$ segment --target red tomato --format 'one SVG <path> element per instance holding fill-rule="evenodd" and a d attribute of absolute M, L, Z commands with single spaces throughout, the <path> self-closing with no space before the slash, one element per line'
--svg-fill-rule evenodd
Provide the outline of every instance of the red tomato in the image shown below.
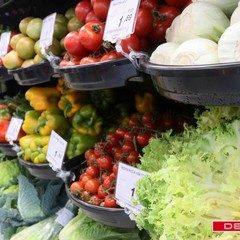
<path fill-rule="evenodd" d="M 139 163 L 140 162 L 139 157 L 139 153 L 136 151 L 131 151 L 129 155 L 130 156 L 128 156 L 126 161 L 131 164 Z"/>
<path fill-rule="evenodd" d="M 152 43 L 159 44 L 166 42 L 165 36 L 167 28 L 169 28 L 171 25 L 172 21 L 170 20 L 161 21 L 159 20 L 154 26 L 149 36 L 149 38 Z"/>
<path fill-rule="evenodd" d="M 100 185 L 100 182 L 96 179 L 93 178 L 93 179 L 88 180 L 84 185 L 85 190 L 89 192 L 94 194 L 97 193 L 99 185 Z"/>
<path fill-rule="evenodd" d="M 115 133 L 118 137 L 118 138 L 122 140 L 124 137 L 125 132 L 127 131 L 122 128 L 120 127 L 116 129 Z"/>
<path fill-rule="evenodd" d="M 122 151 L 125 152 L 123 153 L 128 152 L 128 153 L 135 150 L 135 147 L 133 142 L 131 141 L 126 141 L 122 146 Z"/>
<path fill-rule="evenodd" d="M 101 176 L 101 182 L 103 183 L 105 179 L 109 176 L 106 172 L 103 172 Z"/>
<path fill-rule="evenodd" d="M 101 19 L 97 17 L 93 10 L 91 10 L 87 15 L 85 19 L 85 23 L 92 21 L 101 21 Z"/>
<path fill-rule="evenodd" d="M 85 0 L 80 1 L 76 6 L 75 9 L 75 14 L 76 16 L 79 20 L 80 21 L 84 23 L 85 23 L 85 19 L 88 13 L 92 10 L 92 6 L 90 2 Z"/>
<path fill-rule="evenodd" d="M 81 65 L 85 64 L 89 64 L 99 62 L 99 59 L 94 57 L 86 56 L 87 57 L 83 57 L 80 61 L 79 64 Z"/>
<path fill-rule="evenodd" d="M 105 170 L 110 170 L 112 169 L 113 161 L 112 157 L 108 156 L 104 156 L 106 157 L 101 157 L 97 158 L 97 161 L 100 167 L 101 168 Z"/>
<path fill-rule="evenodd" d="M 148 37 L 141 37 L 140 40 L 140 48 L 141 50 L 145 50 L 145 51 L 149 49 L 150 48 L 150 44 L 148 39 L 146 38 Z"/>
<path fill-rule="evenodd" d="M 137 139 L 136 137 L 137 142 L 141 147 L 145 147 L 147 144 L 148 146 L 149 140 L 151 136 L 145 133 L 140 133 L 139 135 L 138 133 Z"/>
<path fill-rule="evenodd" d="M 87 149 L 84 154 L 85 159 L 88 160 L 89 156 L 93 154 L 94 154 L 94 149 Z"/>
<path fill-rule="evenodd" d="M 127 131 L 124 135 L 124 140 L 127 141 L 133 141 L 134 139 L 135 137 L 136 139 L 137 134 Z"/>
<path fill-rule="evenodd" d="M 80 37 L 78 32 L 76 31 L 72 31 L 67 34 L 64 39 L 64 46 L 67 52 L 72 55 L 79 58 L 82 58 L 88 55 L 89 53 L 89 52 L 81 43 Z"/>
<path fill-rule="evenodd" d="M 107 154 L 107 153 L 106 149 L 107 151 L 105 144 L 102 142 L 97 142 L 96 144 L 95 142 L 94 148 L 94 152 L 96 156 L 96 157 L 100 157 Z"/>
<path fill-rule="evenodd" d="M 106 143 L 109 147 L 113 147 L 118 145 L 119 144 L 119 140 L 118 136 L 114 133 L 108 133 L 106 136 L 106 140 L 105 138 Z"/>
<path fill-rule="evenodd" d="M 98 196 L 100 199 L 104 199 L 108 194 L 107 190 L 102 186 L 104 185 L 100 185 L 98 188 L 98 193 L 97 191 Z"/>
<path fill-rule="evenodd" d="M 104 54 L 100 59 L 100 61 L 105 61 L 115 59 L 119 57 L 117 56 L 116 52 L 111 52 Z"/>
<path fill-rule="evenodd" d="M 143 8 L 139 8 L 139 10 L 136 18 L 136 22 L 134 34 L 136 34 L 138 36 L 143 37 L 149 35 L 153 27 L 153 17 L 150 9 Z"/>
<path fill-rule="evenodd" d="M 80 40 L 82 45 L 87 49 L 91 51 L 95 51 L 96 49 L 100 47 L 103 42 L 103 36 L 105 25 L 105 24 L 99 21 L 92 21 L 87 23 L 79 30 L 79 32 Z"/>
<path fill-rule="evenodd" d="M 115 175 L 117 176 L 118 170 L 118 163 L 115 163 L 113 166 L 112 170 Z"/>
<path fill-rule="evenodd" d="M 97 161 L 97 157 L 94 152 L 93 154 L 89 155 L 87 159 L 87 166 L 97 166 L 98 165 Z"/>
<path fill-rule="evenodd" d="M 98 166 L 89 166 L 88 168 L 87 166 L 86 173 L 87 174 L 93 177 L 94 178 L 98 178 L 100 174 L 100 170 Z"/>
<path fill-rule="evenodd" d="M 165 130 L 174 129 L 176 125 L 176 122 L 174 118 L 171 113 L 167 112 L 165 112 L 162 116 L 162 125 Z"/>
<path fill-rule="evenodd" d="M 163 0 L 170 6 L 171 6 L 179 8 L 183 7 L 187 2 L 189 0 Z"/>
<path fill-rule="evenodd" d="M 146 8 L 151 10 L 153 9 L 157 9 L 158 7 L 158 0 L 141 0 L 140 5 L 141 8 Z"/>
<path fill-rule="evenodd" d="M 111 176 L 107 176 L 104 180 L 102 185 L 103 185 L 104 188 L 108 190 L 111 189 L 112 191 L 114 187 L 115 189 L 116 183 L 116 179 Z"/>
<path fill-rule="evenodd" d="M 107 195 L 109 196 L 106 196 L 104 200 L 105 206 L 106 207 L 113 208 L 117 208 L 118 206 L 116 200 L 112 195 Z"/>
<path fill-rule="evenodd" d="M 77 181 L 73 182 L 70 186 L 70 192 L 74 195 L 79 196 L 84 189 L 84 183 L 81 181 Z"/>
<path fill-rule="evenodd" d="M 81 194 L 81 198 L 82 200 L 87 202 L 90 198 L 91 196 L 91 195 L 88 191 L 84 190 Z"/>
<path fill-rule="evenodd" d="M 93 10 L 96 16 L 102 20 L 103 21 L 105 21 L 107 17 L 108 12 L 110 4 L 110 0 L 95 0 L 93 6 Z"/>
<path fill-rule="evenodd" d="M 192 0 L 188 0 L 184 6 L 183 5 L 183 10 L 185 8 L 192 3 Z"/>
<path fill-rule="evenodd" d="M 125 153 L 124 153 L 122 149 L 119 149 L 115 151 L 114 156 L 114 160 L 117 161 L 121 161 L 125 162 L 126 161 L 126 157 L 127 157 Z"/>
<path fill-rule="evenodd" d="M 89 175 L 85 173 L 84 173 L 80 176 L 79 180 L 83 182 L 85 186 L 85 184 L 86 182 L 92 179 L 92 176 Z"/>
<path fill-rule="evenodd" d="M 128 53 L 132 50 L 138 51 L 141 50 L 140 47 L 140 40 L 138 36 L 134 34 L 131 34 L 130 37 L 126 38 L 121 40 L 120 44 L 122 48 L 123 52 Z"/>
<path fill-rule="evenodd" d="M 95 194 L 91 196 L 88 201 L 89 203 L 95 205 L 95 206 L 99 206 L 100 205 L 102 201 L 97 194 Z"/>
<path fill-rule="evenodd" d="M 178 9 L 174 7 L 170 6 L 169 6 L 165 5 L 167 6 L 162 6 L 159 10 L 158 12 L 164 16 L 167 17 L 165 18 L 173 21 L 175 17 L 181 14 L 181 11 Z"/>

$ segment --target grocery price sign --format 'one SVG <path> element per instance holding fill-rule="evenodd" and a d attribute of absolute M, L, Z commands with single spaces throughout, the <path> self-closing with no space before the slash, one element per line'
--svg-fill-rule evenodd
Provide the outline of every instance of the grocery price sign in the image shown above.
<path fill-rule="evenodd" d="M 4 32 L 1 34 L 0 41 L 0 57 L 4 57 L 7 53 L 9 44 L 10 42 L 11 32 Z"/>
<path fill-rule="evenodd" d="M 46 157 L 48 161 L 50 166 L 54 171 L 61 170 L 63 161 L 64 159 L 67 146 L 67 142 L 59 135 L 53 130 L 52 130 L 49 141 L 48 148 L 47 152 Z"/>
<path fill-rule="evenodd" d="M 140 0 L 113 0 L 110 4 L 107 17 L 106 24 L 104 32 L 103 40 L 108 41 L 114 43 L 118 40 L 126 38 L 134 32 L 136 20 L 136 17 L 140 3 Z"/>
<path fill-rule="evenodd" d="M 22 123 L 23 123 L 23 119 L 18 118 L 16 117 L 12 117 L 10 121 L 9 126 L 6 133 L 6 139 L 9 141 L 13 141 L 17 140 L 18 135 L 21 129 Z"/>
<path fill-rule="evenodd" d="M 115 198 L 122 203 L 128 207 L 134 208 L 139 210 L 143 209 L 141 205 L 135 205 L 132 201 L 132 199 L 136 197 L 136 195 L 135 190 L 137 181 L 147 174 L 149 174 L 149 173 L 131 166 L 124 163 L 120 162 L 118 168 L 117 178 L 116 187 Z"/>

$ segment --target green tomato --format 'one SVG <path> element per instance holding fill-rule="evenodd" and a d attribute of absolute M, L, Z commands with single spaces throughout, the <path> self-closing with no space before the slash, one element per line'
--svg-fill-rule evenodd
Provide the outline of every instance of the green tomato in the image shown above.
<path fill-rule="evenodd" d="M 18 56 L 17 52 L 14 50 L 12 50 L 4 56 L 3 60 L 3 64 L 7 69 L 11 70 L 13 69 L 20 68 L 24 60 Z"/>
<path fill-rule="evenodd" d="M 65 13 L 65 17 L 69 20 L 73 17 L 75 16 L 75 9 L 76 8 L 72 7 L 68 9 L 67 10 Z"/>
<path fill-rule="evenodd" d="M 33 60 L 34 64 L 38 64 L 42 62 L 43 61 L 45 60 L 37 54 L 36 54 Z"/>
<path fill-rule="evenodd" d="M 33 58 L 36 54 L 34 50 L 35 41 L 29 37 L 23 37 L 19 39 L 16 45 L 16 51 L 20 58 L 21 57 L 23 59 L 29 59 Z"/>
<path fill-rule="evenodd" d="M 51 55 L 48 53 L 52 52 L 51 53 L 56 56 L 60 56 L 62 51 L 61 48 L 60 42 L 57 39 L 53 38 L 52 45 L 46 50 L 46 54 Z M 39 40 L 35 43 L 34 48 L 34 49 L 37 55 L 38 54 L 42 59 L 46 59 L 46 57 L 42 54 L 40 46 L 40 42 Z"/>
<path fill-rule="evenodd" d="M 30 17 L 26 17 L 21 20 L 19 24 L 19 29 L 21 33 L 26 35 L 26 32 L 28 24 L 33 18 L 34 17 L 28 16 Z"/>
<path fill-rule="evenodd" d="M 24 61 L 21 66 L 23 68 L 29 67 L 33 65 L 34 65 L 34 60 L 32 59 L 28 59 Z"/>
<path fill-rule="evenodd" d="M 67 26 L 68 32 L 75 31 L 79 31 L 79 30 L 84 24 L 76 17 L 72 17 L 68 22 Z"/>
<path fill-rule="evenodd" d="M 38 40 L 40 37 L 42 26 L 42 19 L 40 18 L 33 18 L 28 24 L 27 26 L 26 33 L 29 37 L 35 40 Z"/>
<path fill-rule="evenodd" d="M 16 50 L 16 46 L 17 42 L 22 38 L 27 36 L 26 35 L 21 33 L 19 33 L 15 35 L 10 39 L 10 45 L 12 48 L 12 49 Z"/>
<path fill-rule="evenodd" d="M 54 26 L 54 30 L 53 37 L 59 40 L 60 40 L 67 35 L 68 32 L 67 25 L 57 22 L 55 22 Z"/>
<path fill-rule="evenodd" d="M 61 23 L 62 24 L 67 25 L 68 21 L 68 19 L 64 16 L 66 15 L 61 14 L 57 13 L 59 14 L 56 14 L 56 17 L 55 22 Z"/>

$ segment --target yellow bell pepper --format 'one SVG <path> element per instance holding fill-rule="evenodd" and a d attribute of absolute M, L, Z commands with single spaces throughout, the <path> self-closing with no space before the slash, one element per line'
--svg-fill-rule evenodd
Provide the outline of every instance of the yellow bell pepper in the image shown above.
<path fill-rule="evenodd" d="M 64 95 L 62 95 L 58 103 L 58 107 L 63 111 L 65 117 L 71 118 L 74 114 L 75 113 L 86 103 L 88 94 L 86 91 L 72 91 L 74 92 L 69 92 Z"/>
<path fill-rule="evenodd" d="M 152 93 L 147 92 L 142 96 L 138 94 L 135 95 L 135 107 L 138 112 L 144 114 L 142 113 L 150 112 L 154 110 L 154 104 L 153 106 L 154 98 L 154 97 Z"/>
<path fill-rule="evenodd" d="M 41 112 L 34 110 L 30 110 L 25 113 L 25 115 L 24 120 L 22 126 L 22 128 L 26 134 L 34 134 L 35 132 L 36 125 L 41 114 Z"/>
<path fill-rule="evenodd" d="M 63 79 L 61 77 L 60 79 L 59 77 L 58 82 L 56 87 L 59 92 L 63 95 L 70 92 L 77 91 L 71 88 L 67 87 Z"/>
<path fill-rule="evenodd" d="M 35 86 L 30 88 L 25 92 L 25 96 L 26 100 L 28 100 L 32 108 L 33 106 L 34 110 L 36 110 L 41 112 L 46 110 L 50 108 L 55 108 L 58 106 L 58 102 L 61 96 L 60 92 L 54 87 L 39 87 Z"/>

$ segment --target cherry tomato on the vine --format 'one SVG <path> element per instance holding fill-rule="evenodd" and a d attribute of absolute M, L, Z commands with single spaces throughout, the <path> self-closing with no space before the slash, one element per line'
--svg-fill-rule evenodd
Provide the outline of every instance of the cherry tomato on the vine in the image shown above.
<path fill-rule="evenodd" d="M 83 57 L 80 61 L 79 63 L 80 65 L 87 64 L 95 63 L 99 62 L 99 59 L 94 57 L 86 56 L 87 57 Z"/>
<path fill-rule="evenodd" d="M 149 140 L 151 136 L 145 133 L 141 133 L 139 134 L 138 134 L 136 138 L 137 142 L 141 147 L 145 147 L 147 144 L 148 146 Z"/>
<path fill-rule="evenodd" d="M 93 178 L 93 179 L 88 180 L 84 185 L 85 190 L 89 192 L 95 194 L 93 193 L 97 193 L 99 185 L 100 185 L 100 183 L 97 179 Z"/>
<path fill-rule="evenodd" d="M 111 60 L 118 58 L 118 54 L 117 56 L 116 52 L 111 52 L 104 54 L 100 59 L 100 61 L 104 61 Z"/>
<path fill-rule="evenodd" d="M 100 199 L 104 199 L 108 194 L 107 190 L 102 186 L 104 185 L 100 185 L 98 188 L 98 193 L 97 191 L 98 196 Z"/>
<path fill-rule="evenodd" d="M 128 156 L 126 161 L 130 164 L 135 164 L 140 162 L 139 157 L 139 153 L 138 152 L 134 150 L 135 151 L 131 151 Z"/>
<path fill-rule="evenodd" d="M 118 207 L 116 200 L 112 195 L 107 195 L 109 196 L 106 196 L 104 200 L 105 206 L 105 207 L 116 208 Z"/>
<path fill-rule="evenodd" d="M 102 201 L 97 194 L 92 195 L 89 199 L 88 202 L 93 205 L 98 206 L 100 205 Z"/>
<path fill-rule="evenodd" d="M 100 170 L 98 166 L 90 166 L 86 168 L 86 173 L 94 178 L 98 178 L 100 174 Z"/>
<path fill-rule="evenodd" d="M 128 153 L 135 150 L 135 147 L 133 142 L 131 141 L 126 141 L 122 146 L 122 151 L 124 152 L 128 152 Z"/>
<path fill-rule="evenodd" d="M 70 186 L 70 191 L 72 194 L 77 196 L 81 194 L 81 193 L 84 189 L 84 183 L 81 181 L 77 181 L 73 182 Z"/>
<path fill-rule="evenodd" d="M 101 168 L 105 170 L 110 170 L 112 169 L 113 161 L 112 157 L 108 156 L 105 156 L 97 158 L 97 161 L 100 167 Z"/>
<path fill-rule="evenodd" d="M 123 52 L 128 53 L 132 50 L 138 51 L 141 50 L 140 47 L 140 41 L 139 37 L 135 34 L 131 34 L 129 38 L 128 36 L 127 38 L 121 40 L 120 44 L 122 48 Z"/>

